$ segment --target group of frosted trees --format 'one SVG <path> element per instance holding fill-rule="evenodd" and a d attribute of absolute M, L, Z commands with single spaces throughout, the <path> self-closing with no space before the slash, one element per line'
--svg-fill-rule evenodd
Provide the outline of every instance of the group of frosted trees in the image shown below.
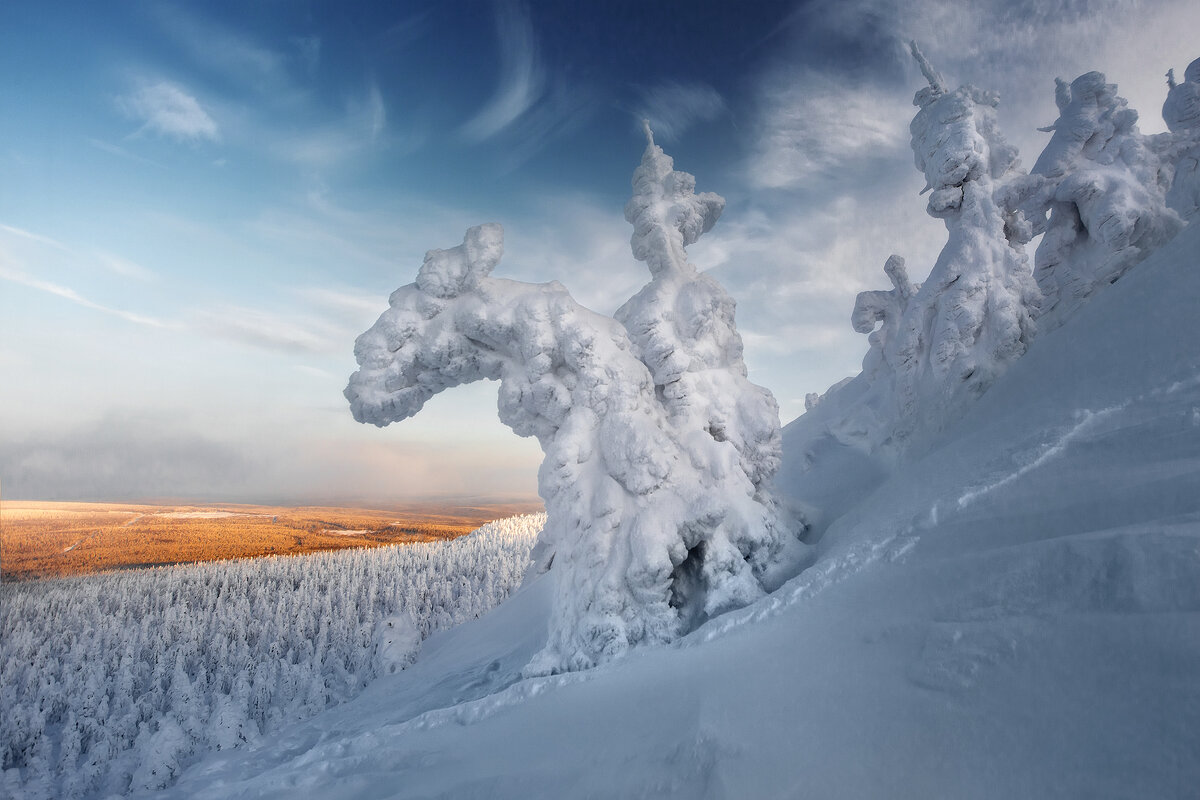
<path fill-rule="evenodd" d="M 889 258 L 884 268 L 893 289 L 860 293 L 851 318 L 856 331 L 871 334 L 861 376 L 832 389 L 816 403 L 827 404 L 819 424 L 809 423 L 801 448 L 825 436 L 854 447 L 890 466 L 917 452 L 1027 350 L 1034 338 L 1062 325 L 1090 299 L 1179 232 L 1200 206 L 1200 59 L 1189 67 L 1183 84 L 1171 77 L 1164 113 L 1170 132 L 1149 137 L 1137 130 L 1137 114 L 1099 72 L 1089 72 L 1069 83 L 1057 80 L 1058 119 L 1046 130 L 1053 136 L 1029 174 L 1019 168 L 1016 151 L 1000 136 L 995 119 L 996 95 L 967 85 L 951 90 L 914 44 L 911 49 L 928 83 L 913 99 L 918 111 L 910 127 L 916 165 L 926 176 L 929 214 L 946 222 L 948 241 L 923 284 L 912 283 L 899 256 Z M 1030 265 L 1026 246 L 1041 235 Z"/>
<path fill-rule="evenodd" d="M 498 379 L 500 418 L 520 435 L 537 437 L 545 453 L 538 484 L 549 514 L 540 550 L 555 574 L 558 596 L 548 646 L 529 668 L 530 674 L 585 668 L 641 643 L 670 641 L 726 609 L 752 602 L 804 562 L 804 521 L 781 512 L 771 487 L 781 456 L 777 406 L 768 392 L 748 382 L 731 299 L 717 283 L 688 262 L 685 248 L 713 226 L 725 203 L 713 193 L 695 194 L 695 178 L 676 170 L 646 128 L 648 142 L 624 215 L 633 226 L 632 253 L 650 269 L 651 281 L 610 318 L 580 307 L 558 282 L 536 285 L 490 277 L 502 254 L 502 230 L 495 224 L 470 229 L 460 247 L 429 251 L 414 283 L 392 293 L 390 307 L 355 345 L 360 366 L 345 391 L 356 419 L 381 426 L 413 416 L 433 394 L 473 380 Z M 945 222 L 949 239 L 924 283 L 913 283 L 899 255 L 885 265 L 892 289 L 860 293 L 851 317 L 855 329 L 871 336 L 861 376 L 812 401 L 828 404 L 818 432 L 891 466 L 953 419 L 1028 349 L 1035 336 L 1060 325 L 1092 296 L 1177 233 L 1200 205 L 1200 60 L 1188 67 L 1182 84 L 1171 75 L 1164 113 L 1171 133 L 1149 137 L 1138 132 L 1136 113 L 1096 71 L 1057 85 L 1058 116 L 1049 145 L 1028 174 L 996 126 L 997 95 L 971 86 L 950 87 L 913 43 L 912 52 L 928 84 L 917 93 L 911 131 L 916 166 L 926 177 L 929 213 Z M 1031 265 L 1026 246 L 1041 235 Z"/>
<path fill-rule="evenodd" d="M 182 768 L 210 750 L 234 748 L 348 698 L 396 663 L 396 654 L 387 652 L 389 620 L 412 619 L 415 639 L 485 613 L 521 583 L 543 514 L 492 522 L 471 535 L 452 541 L 130 571 L 75 579 L 3 585 L 0 619 L 4 658 L 0 659 L 0 796 L 35 799 L 104 796 L 167 786 Z"/>

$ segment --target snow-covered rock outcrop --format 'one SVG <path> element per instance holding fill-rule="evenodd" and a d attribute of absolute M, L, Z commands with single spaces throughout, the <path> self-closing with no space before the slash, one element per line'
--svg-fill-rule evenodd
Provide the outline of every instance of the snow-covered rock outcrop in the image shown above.
<path fill-rule="evenodd" d="M 649 264 L 655 280 L 621 309 L 620 322 L 581 307 L 558 282 L 538 285 L 490 277 L 502 253 L 502 229 L 494 223 L 471 228 L 459 247 L 429 252 L 415 282 L 392 293 L 389 310 L 355 344 L 359 368 L 345 391 L 356 420 L 382 425 L 414 416 L 431 396 L 448 388 L 481 379 L 500 380 L 499 417 L 520 436 L 536 436 L 545 453 L 538 484 L 549 513 L 541 548 L 553 562 L 557 598 L 548 646 L 528 668 L 532 674 L 587 668 L 640 643 L 672 641 L 710 616 L 753 601 L 779 581 L 777 573 L 799 557 L 798 523 L 782 515 L 768 485 L 779 464 L 778 409 L 768 391 L 747 382 L 731 301 L 719 285 L 687 263 L 684 248 L 712 225 L 724 204 L 715 194 L 694 195 L 694 177 L 673 170 L 671 160 L 650 139 L 626 215 L 635 226 L 634 253 Z"/>
<path fill-rule="evenodd" d="M 1032 224 L 1030 234 L 1044 233 L 1035 255 L 1035 277 L 1043 296 L 1038 321 L 1040 331 L 1056 328 L 1102 287 L 1111 283 L 1182 229 L 1181 219 L 1167 207 L 1168 169 L 1136 124 L 1138 116 L 1101 72 L 1088 72 L 1069 84 L 1058 78 L 1056 99 L 1061 115 L 1050 128 L 1054 134 L 1031 172 L 1032 195 L 1022 210 Z"/>

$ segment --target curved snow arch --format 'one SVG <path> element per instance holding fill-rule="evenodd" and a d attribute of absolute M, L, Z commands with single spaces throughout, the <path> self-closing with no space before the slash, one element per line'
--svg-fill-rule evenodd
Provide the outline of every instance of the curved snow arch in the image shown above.
<path fill-rule="evenodd" d="M 537 437 L 545 456 L 539 471 L 539 489 L 549 513 L 542 541 L 555 570 L 556 600 L 547 647 L 527 669 L 531 674 L 588 668 L 643 642 L 670 642 L 714 615 L 756 600 L 797 568 L 806 549 L 798 540 L 804 524 L 783 512 L 770 491 L 780 452 L 778 409 L 770 392 L 747 381 L 731 299 L 716 282 L 687 263 L 684 248 L 713 225 L 725 201 L 710 193 L 695 195 L 693 176 L 677 171 L 647 130 L 648 144 L 625 215 L 634 225 L 633 254 L 649 264 L 654 279 L 611 319 L 579 306 L 560 283 L 532 284 L 490 276 L 503 252 L 503 229 L 495 223 L 472 227 L 459 247 L 429 251 L 414 283 L 395 290 L 382 317 L 355 342 L 359 368 L 344 391 L 356 420 L 383 426 L 415 415 L 431 396 L 448 388 L 483 379 L 499 380 L 499 418 L 519 435 Z"/>

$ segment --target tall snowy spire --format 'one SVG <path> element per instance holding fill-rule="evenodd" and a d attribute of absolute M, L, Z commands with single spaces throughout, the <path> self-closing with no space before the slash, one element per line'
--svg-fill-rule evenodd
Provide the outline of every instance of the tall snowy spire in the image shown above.
<path fill-rule="evenodd" d="M 711 229 L 724 210 L 724 198 L 710 192 L 695 194 L 695 176 L 673 170 L 673 159 L 655 144 L 649 122 L 642 120 L 647 143 L 642 160 L 633 177 L 633 195 L 625 207 L 625 217 L 634 227 L 631 243 L 635 259 L 646 262 L 653 275 L 663 271 L 681 272 L 689 269 L 685 248 Z"/>
<path fill-rule="evenodd" d="M 945 94 L 949 91 L 942 75 L 932 66 L 919 47 L 915 40 L 910 40 L 910 50 L 928 84 L 928 88 L 919 90 L 923 92 L 927 91 L 926 101 L 931 101 Z M 924 102 L 917 102 L 918 105 L 924 105 Z"/>

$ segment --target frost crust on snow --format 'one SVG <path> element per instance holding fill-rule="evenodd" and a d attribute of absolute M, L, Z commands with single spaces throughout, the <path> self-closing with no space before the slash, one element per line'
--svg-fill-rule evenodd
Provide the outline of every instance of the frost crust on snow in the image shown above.
<path fill-rule="evenodd" d="M 359 368 L 345 391 L 356 420 L 381 426 L 413 416 L 436 392 L 481 379 L 499 380 L 499 418 L 519 435 L 537 437 L 546 455 L 538 479 L 549 517 L 539 550 L 556 575 L 557 598 L 548 645 L 527 669 L 532 674 L 587 668 L 643 642 L 669 642 L 712 616 L 762 597 L 803 555 L 796 522 L 781 511 L 769 488 L 781 456 L 778 411 L 771 393 L 748 382 L 731 299 L 717 283 L 688 263 L 685 248 L 715 224 L 725 202 L 712 193 L 695 194 L 695 177 L 677 171 L 647 130 L 648 143 L 625 214 L 635 228 L 631 243 L 635 257 L 647 263 L 653 279 L 611 319 L 578 305 L 560 283 L 532 284 L 490 277 L 502 253 L 502 228 L 492 223 L 471 228 L 459 247 L 429 251 L 414 283 L 392 293 L 389 310 L 355 344 Z"/>

